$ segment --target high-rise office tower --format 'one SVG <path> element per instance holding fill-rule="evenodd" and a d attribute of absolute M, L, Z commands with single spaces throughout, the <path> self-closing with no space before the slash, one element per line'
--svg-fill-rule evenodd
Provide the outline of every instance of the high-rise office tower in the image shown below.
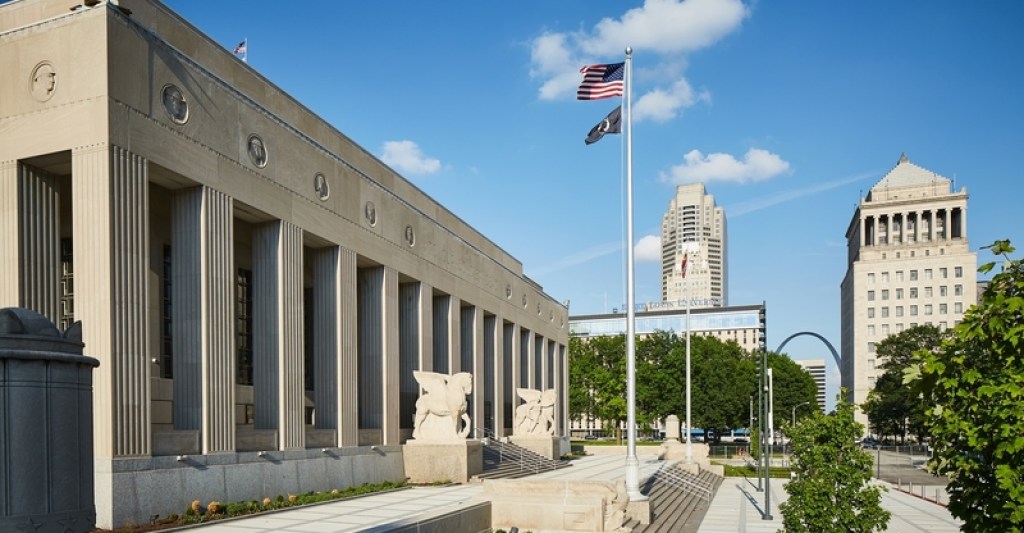
<path fill-rule="evenodd" d="M 706 193 L 703 182 L 677 186 L 676 193 L 663 217 L 661 232 L 662 254 L 662 299 L 667 302 L 686 300 L 696 300 L 695 307 L 727 306 L 727 242 L 726 219 L 723 209 L 715 205 L 714 197 Z"/>
<path fill-rule="evenodd" d="M 977 301 L 976 273 L 977 259 L 968 247 L 966 216 L 968 194 L 965 187 L 956 192 L 950 180 L 912 163 L 903 154 L 894 168 L 872 187 L 855 211 L 846 233 L 848 244 L 848 268 L 841 285 L 841 382 L 847 393 L 847 399 L 859 404 L 864 402 L 882 371 L 874 347 L 885 338 L 917 325 L 930 324 L 946 329 L 960 322 L 966 309 Z M 867 421 L 863 414 L 858 413 L 859 422 Z"/>

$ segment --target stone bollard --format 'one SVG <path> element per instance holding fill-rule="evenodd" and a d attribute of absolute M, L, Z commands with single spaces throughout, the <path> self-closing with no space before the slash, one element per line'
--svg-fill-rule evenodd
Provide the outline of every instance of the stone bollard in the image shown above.
<path fill-rule="evenodd" d="M 78 322 L 62 334 L 48 319 L 33 311 L 20 308 L 0 308 L 0 418 L 6 427 L 0 433 L 0 479 L 0 531 L 67 532 L 78 533 L 91 531 L 95 526 L 92 388 L 92 370 L 100 364 L 95 358 L 82 356 L 81 326 Z"/>

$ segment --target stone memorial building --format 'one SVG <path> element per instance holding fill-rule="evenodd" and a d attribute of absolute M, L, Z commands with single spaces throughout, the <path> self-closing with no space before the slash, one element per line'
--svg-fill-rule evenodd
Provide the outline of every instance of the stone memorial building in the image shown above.
<path fill-rule="evenodd" d="M 0 305 L 35 309 L 63 329 L 81 320 L 86 353 L 101 361 L 94 375 L 97 526 L 110 527 L 182 510 L 192 499 L 234 501 L 403 478 L 402 444 L 411 436 L 418 388 L 412 371 L 473 374 L 468 406 L 474 436 L 511 434 L 517 388 L 559 389 L 555 410 L 556 435 L 566 435 L 568 311 L 525 275 L 516 259 L 161 3 L 153 0 L 13 0 L 0 7 Z"/>

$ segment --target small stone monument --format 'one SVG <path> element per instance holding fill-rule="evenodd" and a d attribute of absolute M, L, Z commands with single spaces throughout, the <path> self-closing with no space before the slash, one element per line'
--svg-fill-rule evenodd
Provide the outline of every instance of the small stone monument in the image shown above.
<path fill-rule="evenodd" d="M 403 452 L 406 476 L 413 483 L 430 483 L 447 481 L 464 483 L 483 470 L 483 457 L 481 442 L 466 439 L 472 428 L 471 420 L 467 413 L 466 396 L 472 392 L 472 375 L 466 372 L 449 375 L 415 370 L 413 374 L 423 390 L 415 405 L 416 409 L 412 439 L 406 442 Z"/>
<path fill-rule="evenodd" d="M 92 370 L 100 364 L 95 358 L 82 356 L 81 324 L 77 322 L 62 334 L 47 318 L 31 310 L 20 308 L 0 308 L 0 418 L 5 428 L 0 433 L 0 517 L 0 531 L 65 532 L 78 533 L 87 532 L 95 528 L 92 386 Z"/>
<path fill-rule="evenodd" d="M 554 407 L 558 396 L 555 389 L 538 390 L 534 389 L 516 388 L 517 394 L 526 402 L 516 408 L 514 420 L 514 433 L 510 440 L 515 444 L 549 459 L 559 459 L 561 450 L 560 439 L 555 435 L 556 429 L 554 414 Z"/>

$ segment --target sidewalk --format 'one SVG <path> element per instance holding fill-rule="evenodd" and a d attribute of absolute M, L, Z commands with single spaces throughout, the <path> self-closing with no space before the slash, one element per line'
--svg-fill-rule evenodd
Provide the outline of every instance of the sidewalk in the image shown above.
<path fill-rule="evenodd" d="M 194 527 L 204 533 L 252 533 L 271 532 L 294 533 L 345 533 L 371 530 L 386 531 L 389 524 L 396 524 L 415 517 L 455 509 L 479 501 L 482 484 L 468 484 L 440 487 L 420 487 L 231 520 L 218 521 Z M 782 527 L 782 516 L 777 505 L 787 498 L 783 480 L 773 479 L 770 484 L 773 521 L 761 519 L 765 492 L 758 492 L 756 480 L 729 477 L 723 481 L 699 529 L 703 533 L 764 533 L 776 531 Z M 958 532 L 960 522 L 953 519 L 945 508 L 917 497 L 892 490 L 883 494 L 882 505 L 893 514 L 886 532 L 895 533 L 927 531 L 933 533 Z M 625 478 L 625 457 L 621 455 L 592 455 L 573 461 L 573 467 L 536 474 L 530 479 L 583 480 L 617 481 Z M 665 463 L 651 456 L 640 455 L 639 476 L 641 484 Z"/>
<path fill-rule="evenodd" d="M 766 493 L 757 491 L 757 480 L 738 477 L 729 477 L 724 480 L 701 524 L 699 533 L 761 533 L 774 532 L 782 528 L 783 518 L 778 505 L 789 498 L 784 489 L 785 479 L 772 479 L 770 483 L 771 520 L 763 520 L 762 515 Z M 924 531 L 931 533 L 959 533 L 961 521 L 954 519 L 946 508 L 912 495 L 897 491 L 891 484 L 880 482 L 890 490 L 882 493 L 882 506 L 893 514 L 886 529 L 887 533 L 917 533 Z"/>

